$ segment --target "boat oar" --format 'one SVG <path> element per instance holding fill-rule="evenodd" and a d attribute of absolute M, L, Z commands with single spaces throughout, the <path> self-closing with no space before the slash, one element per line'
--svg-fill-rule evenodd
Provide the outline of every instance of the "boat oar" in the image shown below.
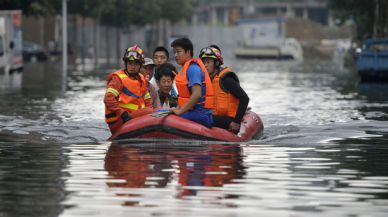
<path fill-rule="evenodd" d="M 161 112 L 149 114 L 149 116 L 156 117 L 164 117 L 170 115 L 168 114 L 173 114 L 173 111 L 169 111 L 165 112 Z"/>

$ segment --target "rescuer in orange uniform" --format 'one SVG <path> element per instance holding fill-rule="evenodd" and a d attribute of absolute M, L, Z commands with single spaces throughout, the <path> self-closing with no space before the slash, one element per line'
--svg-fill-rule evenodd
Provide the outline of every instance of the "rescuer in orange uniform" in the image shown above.
<path fill-rule="evenodd" d="M 125 53 L 123 59 L 125 68 L 110 74 L 107 78 L 107 87 L 104 99 L 105 107 L 105 118 L 112 134 L 121 126 L 126 122 L 132 119 L 143 115 L 153 113 L 152 100 L 148 91 L 145 77 L 139 74 L 141 68 L 144 63 L 144 55 L 143 50 L 136 46 L 128 48 Z"/>
<path fill-rule="evenodd" d="M 203 62 L 211 79 L 214 93 L 213 118 L 214 125 L 221 128 L 228 129 L 232 132 L 237 134 L 240 129 L 240 125 L 246 110 L 249 102 L 249 98 L 246 93 L 241 87 L 237 75 L 228 67 L 222 68 L 223 60 L 221 51 L 218 46 L 212 45 L 202 49 L 199 56 Z"/>
<path fill-rule="evenodd" d="M 177 63 L 182 66 L 181 71 L 175 77 L 176 84 L 179 94 L 178 103 L 178 107 L 175 107 L 168 109 L 174 112 L 174 114 L 184 118 L 211 128 L 213 123 L 212 117 L 213 97 L 213 91 L 210 79 L 205 67 L 201 60 L 202 59 L 193 59 L 193 43 L 187 38 L 178 38 L 171 43 L 171 47 L 173 47 L 174 57 Z"/>

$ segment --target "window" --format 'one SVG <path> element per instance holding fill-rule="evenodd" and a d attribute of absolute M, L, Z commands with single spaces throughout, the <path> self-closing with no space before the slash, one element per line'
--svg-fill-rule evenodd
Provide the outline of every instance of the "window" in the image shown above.
<path fill-rule="evenodd" d="M 375 52 L 384 52 L 388 51 L 388 43 L 374 43 L 370 46 L 370 50 L 371 50 Z"/>

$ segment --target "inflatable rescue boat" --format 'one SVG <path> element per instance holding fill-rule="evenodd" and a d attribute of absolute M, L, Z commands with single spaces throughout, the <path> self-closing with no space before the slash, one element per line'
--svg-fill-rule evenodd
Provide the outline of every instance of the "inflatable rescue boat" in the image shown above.
<path fill-rule="evenodd" d="M 125 123 L 122 127 L 118 129 L 116 133 L 111 136 L 108 141 L 136 138 L 162 138 L 185 139 L 205 140 L 214 141 L 246 142 L 252 139 L 258 139 L 262 135 L 264 127 L 260 117 L 255 113 L 247 109 L 245 116 L 245 120 L 241 124 L 240 131 L 237 135 L 227 130 L 216 127 L 208 128 L 200 124 L 188 120 L 175 115 L 170 115 L 162 117 L 156 117 L 145 115 L 131 120 Z"/>

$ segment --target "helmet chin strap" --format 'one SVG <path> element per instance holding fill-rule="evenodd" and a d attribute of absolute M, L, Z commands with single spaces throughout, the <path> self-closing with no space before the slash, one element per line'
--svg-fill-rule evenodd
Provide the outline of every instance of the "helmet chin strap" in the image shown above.
<path fill-rule="evenodd" d="M 219 71 L 220 66 L 218 66 L 217 67 L 216 62 L 219 61 L 214 59 L 214 66 L 213 70 L 215 70 Z"/>

